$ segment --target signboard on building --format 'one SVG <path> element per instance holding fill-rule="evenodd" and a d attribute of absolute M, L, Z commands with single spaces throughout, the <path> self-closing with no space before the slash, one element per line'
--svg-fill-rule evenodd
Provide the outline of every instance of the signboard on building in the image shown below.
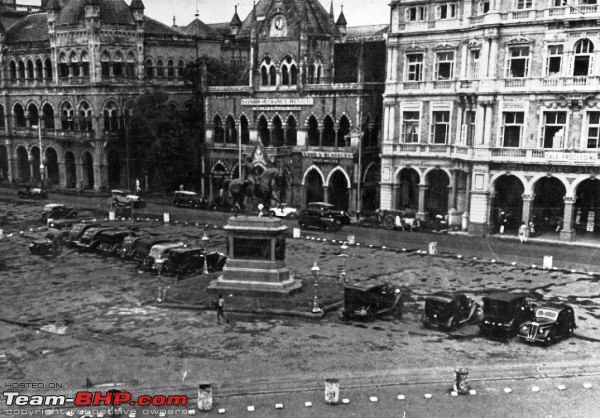
<path fill-rule="evenodd" d="M 314 102 L 313 98 L 302 98 L 297 99 L 289 98 L 277 98 L 263 99 L 256 98 L 252 99 L 241 99 L 241 106 L 313 106 Z"/>
<path fill-rule="evenodd" d="M 585 162 L 600 162 L 599 154 L 595 153 L 581 153 L 559 152 L 545 152 L 544 156 L 546 160 L 562 161 Z"/>

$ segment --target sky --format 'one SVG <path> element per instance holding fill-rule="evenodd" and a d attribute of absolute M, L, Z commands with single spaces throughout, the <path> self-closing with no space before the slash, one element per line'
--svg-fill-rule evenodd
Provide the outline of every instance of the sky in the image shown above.
<path fill-rule="evenodd" d="M 153 18 L 171 26 L 173 16 L 175 16 L 177 25 L 184 26 L 193 21 L 198 2 L 199 18 L 206 23 L 229 22 L 233 15 L 235 5 L 238 5 L 239 17 L 244 20 L 252 8 L 253 0 L 143 0 L 145 7 L 145 14 Z M 344 6 L 344 13 L 349 26 L 358 26 L 385 23 L 389 23 L 389 6 L 390 0 L 334 0 L 335 19 L 338 15 L 343 4 Z M 41 0 L 16 0 L 20 4 L 26 4 L 39 5 Z M 319 0 L 326 9 L 330 9 L 330 0 Z M 132 0 L 124 0 L 129 4 Z"/>

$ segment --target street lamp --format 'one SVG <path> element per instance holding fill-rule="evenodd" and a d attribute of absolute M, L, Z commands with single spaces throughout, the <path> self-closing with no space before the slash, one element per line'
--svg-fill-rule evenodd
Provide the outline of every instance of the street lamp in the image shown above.
<path fill-rule="evenodd" d="M 311 310 L 313 314 L 314 313 L 322 313 L 323 311 L 321 307 L 320 309 L 318 298 L 318 274 L 320 270 L 320 269 L 317 264 L 317 262 L 314 262 L 314 264 L 311 270 L 313 276 L 314 282 L 313 284 L 314 288 L 314 296 Z"/>
<path fill-rule="evenodd" d="M 204 252 L 203 272 L 204 276 L 208 274 L 207 257 L 207 244 L 209 240 L 209 238 L 206 233 L 207 232 L 203 232 L 203 236 L 201 240 L 203 244 Z"/>
<path fill-rule="evenodd" d="M 344 244 L 340 248 L 342 252 L 339 256 L 343 258 L 343 266 L 341 272 L 339 276 L 339 282 L 349 283 L 348 282 L 348 280 L 346 270 L 346 261 L 348 256 L 345 252 L 349 249 L 347 243 L 342 243 Z"/>
<path fill-rule="evenodd" d="M 45 168 L 43 159 L 42 142 L 42 131 L 41 124 L 42 122 L 40 118 L 38 118 L 38 125 L 36 126 L 32 126 L 33 129 L 37 128 L 38 130 L 39 152 L 40 164 L 39 168 L 40 170 L 41 189 L 44 190 L 44 182 Z"/>

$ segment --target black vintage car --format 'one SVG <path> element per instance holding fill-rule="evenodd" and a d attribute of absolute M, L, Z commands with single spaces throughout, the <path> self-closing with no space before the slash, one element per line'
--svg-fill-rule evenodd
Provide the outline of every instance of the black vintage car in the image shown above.
<path fill-rule="evenodd" d="M 422 315 L 422 322 L 425 327 L 436 327 L 448 329 L 453 329 L 477 319 L 478 314 L 480 307 L 475 301 L 460 293 L 439 292 L 426 297 L 424 311 Z"/>
<path fill-rule="evenodd" d="M 173 205 L 177 207 L 185 207 L 197 209 L 209 209 L 209 204 L 208 200 L 204 197 L 199 196 L 197 193 L 188 191 L 175 191 L 174 196 Z"/>
<path fill-rule="evenodd" d="M 337 210 L 333 204 L 322 202 L 312 202 L 307 204 L 307 210 L 318 213 L 323 217 L 328 217 L 333 218 L 340 222 L 342 226 L 349 225 L 351 221 L 349 214 L 345 211 Z"/>
<path fill-rule="evenodd" d="M 128 230 L 107 230 L 100 233 L 96 238 L 95 243 L 93 243 L 91 247 L 96 250 L 104 254 L 109 255 L 117 255 L 118 251 L 126 237 L 132 237 L 132 232 Z"/>
<path fill-rule="evenodd" d="M 574 312 L 571 306 L 564 304 L 546 304 L 535 308 L 534 319 L 526 322 L 520 325 L 517 335 L 522 341 L 532 343 L 540 343 L 545 346 L 549 346 L 555 342 L 573 336 L 576 327 Z"/>
<path fill-rule="evenodd" d="M 62 248 L 62 240 L 59 230 L 53 231 L 55 232 L 49 231 L 45 238 L 33 241 L 29 246 L 29 251 L 33 254 L 44 256 L 53 254 L 55 255 L 61 252 Z"/>
<path fill-rule="evenodd" d="M 227 257 L 224 253 L 212 252 L 207 254 L 206 253 L 207 263 L 207 268 L 209 273 L 218 272 L 222 272 L 227 261 Z"/>
<path fill-rule="evenodd" d="M 118 256 L 124 259 L 130 259 L 142 262 L 147 258 L 152 247 L 157 244 L 166 243 L 170 241 L 169 239 L 151 236 L 142 236 L 138 237 L 132 236 L 126 236 L 123 241 L 122 244 L 118 250 Z"/>
<path fill-rule="evenodd" d="M 525 294 L 501 293 L 497 293 L 483 297 L 483 318 L 479 325 L 481 333 L 486 336 L 515 336 L 521 324 L 533 318 L 533 312 Z"/>
<path fill-rule="evenodd" d="M 205 253 L 204 249 L 198 248 L 187 248 L 181 247 L 179 248 L 169 249 L 165 254 L 162 268 L 157 270 L 166 275 L 174 275 L 178 277 L 193 274 L 198 272 L 202 272 L 205 260 Z"/>
<path fill-rule="evenodd" d="M 61 218 L 65 219 L 66 218 L 76 218 L 78 214 L 76 210 L 72 208 L 66 206 L 62 204 L 48 204 L 44 206 L 42 213 L 42 220 L 46 221 L 46 220 L 50 219 Z"/>
<path fill-rule="evenodd" d="M 48 227 L 51 228 L 63 231 L 69 231 L 77 221 L 73 219 L 54 219 L 48 223 Z"/>
<path fill-rule="evenodd" d="M 329 216 L 325 216 L 323 213 L 313 210 L 307 209 L 300 212 L 298 220 L 298 224 L 301 229 L 306 229 L 310 228 L 328 231 L 338 231 L 342 229 L 342 224 L 335 218 Z"/>
<path fill-rule="evenodd" d="M 88 229 L 80 236 L 79 240 L 73 244 L 81 250 L 86 251 L 91 250 L 95 250 L 100 241 L 101 236 L 107 232 L 112 231 L 116 231 L 116 229 L 111 227 L 94 227 Z"/>
<path fill-rule="evenodd" d="M 82 222 L 73 225 L 73 226 L 67 235 L 65 240 L 68 245 L 74 245 L 80 238 L 88 229 L 93 228 L 100 227 L 100 224 L 96 223 L 88 223 Z"/>
<path fill-rule="evenodd" d="M 404 303 L 403 294 L 400 288 L 387 283 L 383 283 L 375 281 L 367 281 L 350 284 L 346 284 L 344 290 L 344 308 L 342 313 L 345 320 L 353 318 L 359 318 L 366 319 L 370 321 L 375 320 L 377 316 L 391 313 L 396 318 L 401 320 L 403 313 Z"/>
<path fill-rule="evenodd" d="M 17 193 L 18 197 L 22 199 L 48 199 L 48 195 L 46 191 L 41 188 L 37 188 L 25 187 L 19 189 Z"/>

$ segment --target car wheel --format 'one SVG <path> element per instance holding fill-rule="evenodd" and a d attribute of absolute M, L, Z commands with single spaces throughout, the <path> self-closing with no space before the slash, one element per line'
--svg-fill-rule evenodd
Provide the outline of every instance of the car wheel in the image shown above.
<path fill-rule="evenodd" d="M 553 339 L 551 335 L 549 335 L 545 338 L 544 342 L 544 346 L 547 347 L 551 346 L 553 342 Z"/>

